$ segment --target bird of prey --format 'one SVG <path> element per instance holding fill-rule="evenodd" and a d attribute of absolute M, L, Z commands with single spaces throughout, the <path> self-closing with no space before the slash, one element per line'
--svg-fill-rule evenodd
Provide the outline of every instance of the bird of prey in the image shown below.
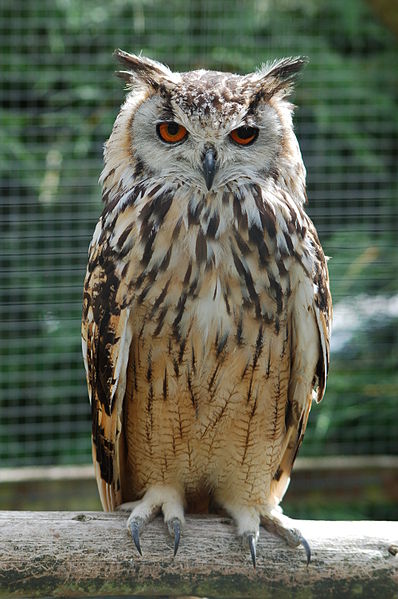
<path fill-rule="evenodd" d="M 140 534 L 149 520 L 162 511 L 177 550 L 186 512 L 205 511 L 218 506 L 234 518 L 238 535 L 245 540 L 255 566 L 260 524 L 295 546 L 303 544 L 309 557 L 308 543 L 278 507 L 288 485 L 291 469 L 304 435 L 313 398 L 320 401 L 324 393 L 328 368 L 331 303 L 326 260 L 314 226 L 304 210 L 306 200 L 305 169 L 292 124 L 292 106 L 288 99 L 296 75 L 306 61 L 301 57 L 281 59 L 246 75 L 201 70 L 178 73 L 153 60 L 118 50 L 116 54 L 123 67 L 120 74 L 130 89 L 105 147 L 102 182 L 104 207 L 92 239 L 85 282 L 82 331 L 85 366 L 92 409 L 92 450 L 100 497 L 105 511 L 122 506 L 129 510 L 128 528 L 140 553 Z"/>

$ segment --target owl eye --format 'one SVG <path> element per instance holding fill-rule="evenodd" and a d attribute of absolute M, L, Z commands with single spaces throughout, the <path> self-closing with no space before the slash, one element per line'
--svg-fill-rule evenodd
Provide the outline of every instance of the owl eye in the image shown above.
<path fill-rule="evenodd" d="M 259 130 L 257 128 L 248 126 L 242 126 L 230 132 L 230 136 L 231 140 L 237 144 L 242 146 L 246 146 L 252 144 L 256 139 L 258 135 Z"/>
<path fill-rule="evenodd" d="M 181 142 L 186 138 L 188 133 L 185 127 L 175 122 L 165 122 L 157 125 L 157 132 L 161 140 L 167 143 L 172 144 L 176 143 Z"/>

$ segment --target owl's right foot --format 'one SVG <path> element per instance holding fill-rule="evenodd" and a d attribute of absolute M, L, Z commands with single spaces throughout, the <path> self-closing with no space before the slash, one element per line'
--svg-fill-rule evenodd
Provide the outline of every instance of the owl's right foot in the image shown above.
<path fill-rule="evenodd" d="M 122 504 L 119 508 L 121 510 L 132 510 L 127 522 L 127 528 L 131 535 L 138 552 L 142 555 L 140 536 L 146 524 L 152 520 L 161 510 L 170 535 L 174 538 L 174 556 L 176 555 L 179 545 L 181 535 L 181 531 L 184 524 L 184 515 L 183 500 L 181 494 L 173 487 L 157 485 L 149 488 L 141 500 L 134 502 Z"/>

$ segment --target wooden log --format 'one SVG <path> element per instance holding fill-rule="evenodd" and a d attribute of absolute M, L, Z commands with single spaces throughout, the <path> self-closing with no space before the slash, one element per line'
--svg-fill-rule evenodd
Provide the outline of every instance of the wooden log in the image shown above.
<path fill-rule="evenodd" d="M 228 518 L 209 516 L 188 516 L 178 555 L 173 559 L 173 543 L 162 520 L 158 517 L 146 527 L 141 540 L 143 557 L 139 556 L 126 529 L 126 515 L 122 513 L 107 514 L 99 512 L 28 512 L 4 511 L 0 514 L 0 597 L 107 597 L 128 595 L 156 597 L 190 595 L 219 598 L 320 597 L 398 597 L 398 522 L 347 522 L 297 521 L 297 525 L 312 547 L 312 560 L 308 568 L 303 548 L 292 549 L 262 529 L 257 550 L 257 569 L 252 568 L 248 547 L 243 548 L 236 537 L 234 526 Z"/>

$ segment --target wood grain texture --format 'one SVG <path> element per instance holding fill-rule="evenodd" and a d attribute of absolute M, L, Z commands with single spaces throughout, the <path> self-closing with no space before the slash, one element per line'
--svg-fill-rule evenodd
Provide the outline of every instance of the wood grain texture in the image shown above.
<path fill-rule="evenodd" d="M 97 512 L 5 512 L 0 512 L 0 597 L 51 597 L 173 596 L 190 595 L 219 598 L 318 597 L 398 597 L 398 557 L 394 549 L 398 544 L 398 522 L 345 522 L 301 521 L 297 523 L 311 545 L 314 556 L 310 565 L 306 567 L 304 550 L 287 548 L 283 542 L 261 530 L 257 553 L 257 569 L 253 571 L 248 550 L 241 548 L 230 519 L 210 516 L 188 517 L 177 558 L 172 558 L 172 541 L 168 536 L 163 522 L 158 518 L 149 524 L 142 536 L 143 557 L 138 556 L 125 528 L 126 514 L 108 514 Z"/>

